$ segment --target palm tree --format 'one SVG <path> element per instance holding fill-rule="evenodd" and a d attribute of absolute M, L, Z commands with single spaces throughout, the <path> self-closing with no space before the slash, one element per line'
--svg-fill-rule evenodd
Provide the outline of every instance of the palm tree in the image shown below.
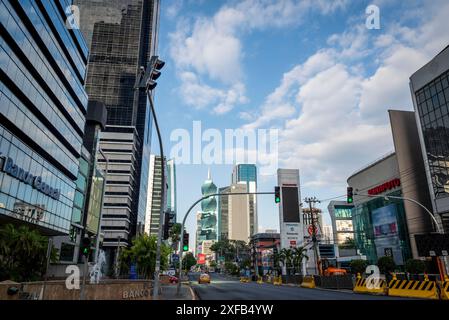
<path fill-rule="evenodd" d="M 294 255 L 293 251 L 294 250 L 285 248 L 280 250 L 280 261 L 286 266 L 287 270 L 287 274 L 290 274 L 290 270 L 291 268 Z"/>
<path fill-rule="evenodd" d="M 17 281 L 27 281 L 40 279 L 45 272 L 48 242 L 48 238 L 39 234 L 36 230 L 29 229 L 28 227 L 23 225 L 18 228 L 11 224 L 7 224 L 0 229 L 0 270 L 2 270 L 0 277 L 3 279 L 11 279 Z M 57 258 L 56 249 L 52 248 L 50 260 L 54 262 Z"/>
<path fill-rule="evenodd" d="M 299 270 L 299 273 L 302 273 L 302 269 L 301 266 L 304 259 L 308 260 L 309 258 L 306 253 L 307 253 L 307 249 L 301 246 L 302 247 L 297 247 L 293 249 L 294 256 L 293 261 L 295 268 L 295 270 L 297 266 Z"/>

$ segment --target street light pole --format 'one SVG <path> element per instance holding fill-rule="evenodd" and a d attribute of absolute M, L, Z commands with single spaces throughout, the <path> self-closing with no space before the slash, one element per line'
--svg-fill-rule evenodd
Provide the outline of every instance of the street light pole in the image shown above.
<path fill-rule="evenodd" d="M 183 239 L 184 235 L 184 228 L 186 220 L 189 214 L 196 205 L 202 201 L 211 197 L 218 196 L 230 196 L 235 195 L 264 194 L 274 194 L 274 192 L 253 192 L 255 193 L 247 192 L 243 192 L 241 193 L 216 193 L 205 196 L 199 199 L 193 203 L 187 211 L 183 219 L 181 227 L 181 234 L 180 239 Z M 179 274 L 180 278 L 177 285 L 177 293 L 178 297 L 180 295 L 181 285 L 182 259 L 183 257 L 183 250 L 181 241 L 180 240 L 179 249 Z"/>
<path fill-rule="evenodd" d="M 165 163 L 162 139 L 151 93 L 155 89 L 158 84 L 154 81 L 159 78 L 161 74 L 160 70 L 165 66 L 165 62 L 159 60 L 158 56 L 152 56 L 147 69 L 143 66 L 140 67 L 141 72 L 138 80 L 135 89 L 144 89 L 150 104 L 151 112 L 155 125 L 160 148 L 161 166 L 161 204 L 159 220 L 158 234 L 157 238 L 156 259 L 154 276 L 153 299 L 158 299 L 159 295 L 159 278 L 161 259 L 161 249 L 165 206 L 165 191 L 166 187 L 165 178 Z"/>
<path fill-rule="evenodd" d="M 106 162 L 105 173 L 103 177 L 103 181 L 104 181 L 103 185 L 103 189 L 101 203 L 101 209 L 99 222 L 97 231 L 97 235 L 95 253 L 95 264 L 99 263 L 98 262 L 99 252 L 99 247 L 101 231 L 101 226 L 103 217 L 104 203 L 104 199 L 106 188 L 106 184 L 108 172 L 109 162 L 108 158 L 104 153 L 100 147 L 99 149 L 100 154 L 104 157 L 104 158 Z"/>
<path fill-rule="evenodd" d="M 165 190 L 166 186 L 165 177 L 165 169 L 164 171 L 165 163 L 164 158 L 163 145 L 160 131 L 155 112 L 153 100 L 149 90 L 147 90 L 147 95 L 150 102 L 151 110 L 153 117 L 156 129 L 159 142 L 161 162 L 161 202 L 159 222 L 158 231 L 157 241 L 156 256 L 156 262 L 155 269 L 154 278 L 153 299 L 157 300 L 159 293 L 159 278 L 161 259 L 161 248 L 162 240 L 163 224 L 165 208 Z"/>

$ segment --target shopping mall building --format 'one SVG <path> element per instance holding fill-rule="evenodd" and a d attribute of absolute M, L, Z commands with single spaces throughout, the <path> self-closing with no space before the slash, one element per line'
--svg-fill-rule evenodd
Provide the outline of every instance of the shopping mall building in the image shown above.
<path fill-rule="evenodd" d="M 446 48 L 410 78 L 410 84 L 415 112 L 390 110 L 389 115 L 395 150 L 354 173 L 346 181 L 354 190 L 354 207 L 352 215 L 355 243 L 357 247 L 370 263 L 376 263 L 380 256 L 392 256 L 397 265 L 403 265 L 408 258 L 425 258 L 418 251 L 415 235 L 429 234 L 442 229 L 447 233 L 449 224 L 449 80 L 449 47 Z M 432 219 L 430 212 L 434 215 L 438 223 L 438 229 Z M 420 204 L 429 210 L 422 208 Z"/>

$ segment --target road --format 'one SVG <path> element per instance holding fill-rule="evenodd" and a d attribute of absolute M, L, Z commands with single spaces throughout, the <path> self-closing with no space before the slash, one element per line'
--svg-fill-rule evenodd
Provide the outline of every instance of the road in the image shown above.
<path fill-rule="evenodd" d="M 211 284 L 198 284 L 198 274 L 193 274 L 189 275 L 192 285 L 192 287 L 200 300 L 399 300 L 410 299 L 384 296 L 379 296 L 364 294 L 356 294 L 349 291 L 341 291 L 322 289 L 313 289 L 303 288 L 296 286 L 275 286 L 271 284 L 257 284 L 256 282 L 244 283 L 240 283 L 238 279 L 214 273 L 211 273 L 212 277 Z"/>

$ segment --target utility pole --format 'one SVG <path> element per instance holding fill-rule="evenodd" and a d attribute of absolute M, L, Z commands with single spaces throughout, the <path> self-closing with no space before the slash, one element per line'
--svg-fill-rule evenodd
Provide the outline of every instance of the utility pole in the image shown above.
<path fill-rule="evenodd" d="M 320 266 L 319 267 L 320 261 L 319 254 L 317 244 L 316 230 L 317 231 L 314 214 L 313 209 L 315 203 L 320 203 L 320 201 L 314 197 L 313 198 L 309 197 L 310 198 L 305 198 L 305 202 L 309 204 L 310 214 L 311 214 L 312 230 L 312 238 L 315 261 L 316 274 L 321 275 Z"/>

